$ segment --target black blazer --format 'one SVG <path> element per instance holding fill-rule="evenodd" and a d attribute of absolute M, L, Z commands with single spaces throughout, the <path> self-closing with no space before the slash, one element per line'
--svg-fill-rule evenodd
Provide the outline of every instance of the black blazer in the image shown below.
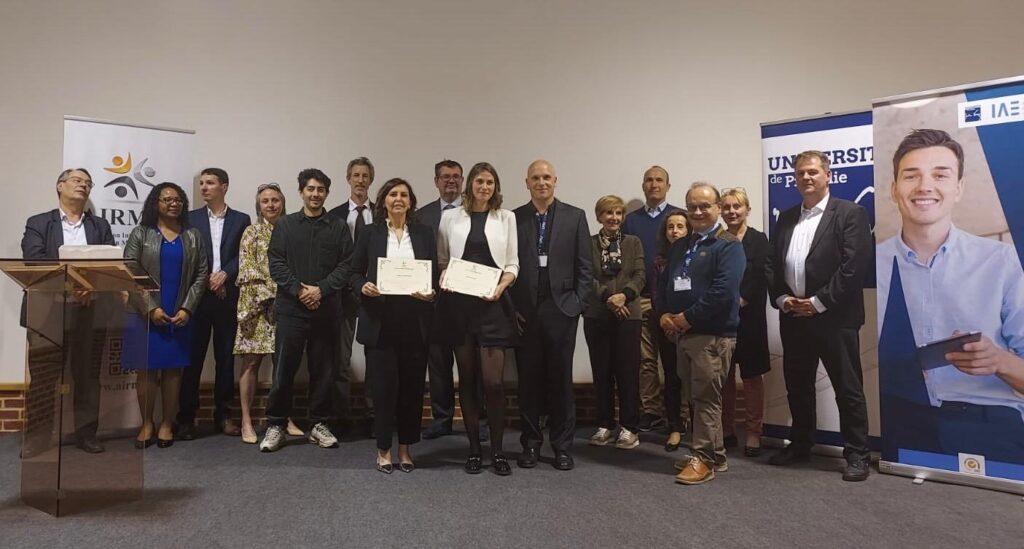
<path fill-rule="evenodd" d="M 227 289 L 237 291 L 235 284 L 239 268 L 239 255 L 241 238 L 245 228 L 251 224 L 250 215 L 228 208 L 226 212 L 220 247 L 221 268 L 227 275 Z M 207 262 L 211 274 L 214 266 L 213 257 L 213 246 L 207 206 L 189 212 L 189 225 L 199 231 L 206 249 Z"/>
<path fill-rule="evenodd" d="M 386 257 L 389 234 L 385 220 L 379 220 L 366 227 L 357 242 L 349 266 L 349 279 L 354 291 L 361 293 L 356 336 L 357 341 L 365 346 L 377 346 L 382 328 L 382 319 L 389 309 L 385 304 L 392 300 L 404 307 L 408 307 L 408 313 L 418 315 L 421 333 L 424 343 L 427 341 L 433 309 L 432 303 L 417 300 L 411 297 L 397 296 L 368 297 L 361 294 L 362 287 L 368 282 L 377 282 L 377 258 Z M 434 232 L 428 226 L 412 221 L 406 227 L 412 242 L 415 258 L 421 260 L 430 260 L 432 264 L 432 286 L 437 293 L 439 275 L 437 263 L 437 247 Z"/>
<path fill-rule="evenodd" d="M 347 226 L 347 218 L 350 211 L 349 209 L 350 199 L 346 199 L 344 203 L 328 211 L 328 214 L 334 216 Z M 350 242 L 353 246 L 355 245 L 354 238 L 355 238 L 354 231 L 348 231 L 348 237 Z M 371 201 L 367 201 L 367 209 L 372 213 L 375 204 Z"/>
<path fill-rule="evenodd" d="M 422 206 L 416 210 L 416 220 L 420 223 L 429 227 L 434 231 L 435 236 L 439 227 L 442 213 L 439 199 Z"/>
<path fill-rule="evenodd" d="M 592 289 L 593 279 L 591 239 L 584 211 L 556 199 L 553 205 L 554 209 L 548 258 L 548 271 L 553 298 L 561 312 L 567 316 L 574 317 L 582 313 L 586 300 Z M 529 313 L 536 309 L 537 301 L 539 262 L 537 248 L 537 229 L 535 220 L 536 208 L 529 202 L 513 211 L 516 217 L 520 271 L 518 277 L 511 289 L 514 304 L 519 312 Z"/>
<path fill-rule="evenodd" d="M 873 242 L 867 214 L 864 208 L 852 202 L 831 196 L 815 233 L 805 264 L 805 284 L 807 297 L 816 296 L 828 310 L 817 318 L 836 327 L 859 328 L 864 322 L 863 286 L 873 259 Z M 800 215 L 801 206 L 797 205 L 781 214 L 771 239 L 773 259 L 770 263 L 769 292 L 772 304 L 777 307 L 776 301 L 781 296 L 794 294 L 785 282 L 785 259 L 793 232 Z"/>
<path fill-rule="evenodd" d="M 739 324 L 736 347 L 733 356 L 733 363 L 740 365 L 741 377 L 748 378 L 770 371 L 770 361 L 767 331 L 766 305 L 768 285 L 768 265 L 772 253 L 772 249 L 764 233 L 748 227 L 741 242 L 746 259 L 746 266 L 740 286 L 740 297 L 746 301 L 747 305 L 739 309 Z"/>
<path fill-rule="evenodd" d="M 63 243 L 63 229 L 59 209 L 54 209 L 50 211 L 32 216 L 27 221 L 21 245 L 24 260 L 57 260 L 59 256 L 58 249 Z M 110 225 L 104 218 L 93 215 L 88 209 L 83 215 L 83 226 L 86 237 L 87 243 L 91 245 L 115 245 Z M 26 327 L 26 301 L 23 295 L 20 316 L 20 323 L 22 327 Z"/>

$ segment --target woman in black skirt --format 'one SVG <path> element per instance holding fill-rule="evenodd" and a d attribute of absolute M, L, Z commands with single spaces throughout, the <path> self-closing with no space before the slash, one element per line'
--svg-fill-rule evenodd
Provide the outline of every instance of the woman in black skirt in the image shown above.
<path fill-rule="evenodd" d="M 436 340 L 454 346 L 459 375 L 459 392 L 463 418 L 470 444 L 470 455 L 465 466 L 467 473 L 476 474 L 482 471 L 482 455 L 479 431 L 480 404 L 476 389 L 478 380 L 482 378 L 489 422 L 493 470 L 498 475 L 511 475 L 511 469 L 502 449 L 504 418 L 504 401 L 503 382 L 505 350 L 515 344 L 517 334 L 511 300 L 505 291 L 515 280 L 519 269 L 517 237 L 515 216 L 511 211 L 501 208 L 500 182 L 495 169 L 489 163 L 477 163 L 469 172 L 463 198 L 463 207 L 449 210 L 442 215 L 438 232 L 438 261 L 443 287 L 444 273 L 452 257 L 500 269 L 502 273 L 494 293 L 485 298 L 444 291 L 440 297 Z"/>

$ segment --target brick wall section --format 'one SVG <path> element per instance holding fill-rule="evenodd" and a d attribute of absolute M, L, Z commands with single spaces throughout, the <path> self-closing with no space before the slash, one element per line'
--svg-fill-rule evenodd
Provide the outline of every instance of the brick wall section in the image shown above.
<path fill-rule="evenodd" d="M 23 430 L 25 415 L 24 390 L 0 390 L 0 434 L 17 432 Z M 596 420 L 596 404 L 593 386 L 589 384 L 578 384 L 574 386 L 578 421 L 582 425 L 592 425 Z M 213 420 L 213 386 L 204 384 L 201 389 L 199 417 L 200 424 L 211 425 Z M 267 399 L 270 388 L 270 384 L 262 384 L 257 388 L 254 404 L 253 414 L 260 425 L 264 424 Z M 518 401 L 515 389 L 511 387 L 506 387 L 506 421 L 509 426 L 519 427 Z M 295 417 L 301 418 L 306 416 L 308 403 L 304 387 L 297 387 L 295 399 Z M 352 405 L 354 417 L 360 417 L 363 411 L 363 385 L 353 385 L 352 391 L 353 399 Z M 744 417 L 742 392 L 738 392 L 736 423 L 742 423 Z M 424 397 L 423 424 L 429 423 L 431 416 L 429 395 Z M 233 418 L 241 417 L 237 396 L 231 409 Z M 456 398 L 456 420 L 461 421 L 461 411 Z"/>

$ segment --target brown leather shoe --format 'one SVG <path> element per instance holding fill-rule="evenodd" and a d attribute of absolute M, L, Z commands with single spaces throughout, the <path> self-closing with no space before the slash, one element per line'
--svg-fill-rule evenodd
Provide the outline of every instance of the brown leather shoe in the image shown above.
<path fill-rule="evenodd" d="M 239 426 L 229 419 L 223 422 L 221 429 L 224 434 L 230 436 L 241 436 L 241 430 Z"/>
<path fill-rule="evenodd" d="M 715 478 L 715 474 L 714 470 L 697 457 L 693 457 L 690 461 L 675 478 L 676 483 L 688 485 L 702 484 Z"/>

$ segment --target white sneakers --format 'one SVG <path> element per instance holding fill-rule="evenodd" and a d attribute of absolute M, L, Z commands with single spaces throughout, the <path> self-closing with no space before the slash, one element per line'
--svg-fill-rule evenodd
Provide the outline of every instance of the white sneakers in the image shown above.
<path fill-rule="evenodd" d="M 636 448 L 640 443 L 638 434 L 630 431 L 624 428 L 620 429 L 617 439 L 613 430 L 601 427 L 590 437 L 589 444 L 596 446 L 606 446 L 614 440 L 614 446 L 619 449 L 629 449 Z"/>
<path fill-rule="evenodd" d="M 309 433 L 308 438 L 309 442 L 323 448 L 334 448 L 338 446 L 338 441 L 326 424 L 321 422 L 313 426 Z M 273 452 L 279 450 L 284 444 L 286 439 L 285 430 L 282 426 L 271 425 L 269 426 L 259 447 L 261 452 Z"/>

